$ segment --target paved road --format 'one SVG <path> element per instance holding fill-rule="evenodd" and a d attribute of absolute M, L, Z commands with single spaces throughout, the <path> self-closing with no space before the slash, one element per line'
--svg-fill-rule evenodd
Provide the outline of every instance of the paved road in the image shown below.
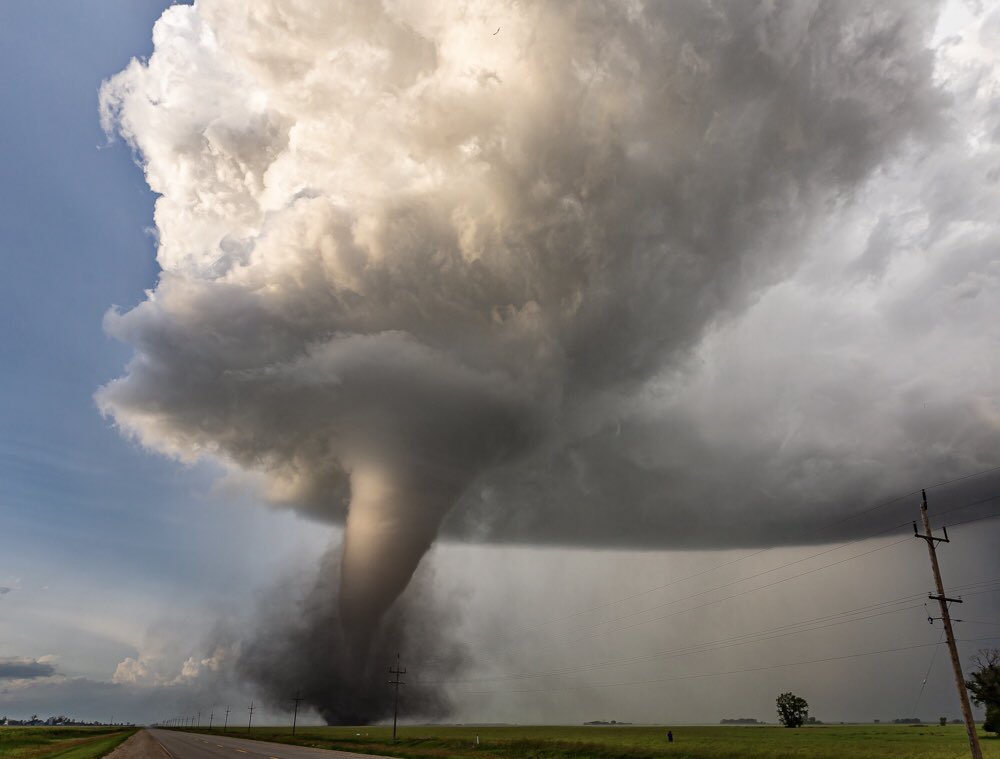
<path fill-rule="evenodd" d="M 375 755 L 310 748 L 241 738 L 206 735 L 169 730 L 149 729 L 150 733 L 171 759 L 374 759 L 389 759 Z"/>

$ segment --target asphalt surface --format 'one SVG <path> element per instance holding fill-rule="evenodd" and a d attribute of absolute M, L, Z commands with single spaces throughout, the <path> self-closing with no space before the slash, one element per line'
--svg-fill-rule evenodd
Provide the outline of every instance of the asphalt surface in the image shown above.
<path fill-rule="evenodd" d="M 172 730 L 149 729 L 149 732 L 170 759 L 373 759 L 392 759 L 376 755 L 311 748 L 242 738 L 181 732 Z"/>

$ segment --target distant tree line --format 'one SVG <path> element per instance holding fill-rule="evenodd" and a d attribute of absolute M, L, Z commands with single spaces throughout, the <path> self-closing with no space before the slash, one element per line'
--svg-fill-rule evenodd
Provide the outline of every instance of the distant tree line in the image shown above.
<path fill-rule="evenodd" d="M 13 719 L 6 716 L 0 717 L 0 726 L 106 726 L 109 724 L 104 722 L 79 720 L 64 715 L 52 716 L 42 720 L 37 714 L 33 714 L 30 718 L 24 719 Z M 126 726 L 134 726 L 133 723 L 117 723 Z"/>
<path fill-rule="evenodd" d="M 612 720 L 608 721 L 598 720 L 583 723 L 584 725 L 589 726 L 614 725 L 630 725 L 633 723 L 622 721 Z"/>

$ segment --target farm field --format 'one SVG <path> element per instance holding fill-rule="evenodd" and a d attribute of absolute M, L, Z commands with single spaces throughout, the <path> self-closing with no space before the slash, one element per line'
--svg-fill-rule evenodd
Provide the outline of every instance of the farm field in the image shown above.
<path fill-rule="evenodd" d="M 393 745 L 389 727 L 299 727 L 294 738 L 289 727 L 254 727 L 250 734 L 253 739 L 400 757 L 492 757 L 516 759 L 611 759 L 616 757 L 640 759 L 669 756 L 685 759 L 884 759 L 959 759 L 969 754 L 963 726 L 830 725 L 788 729 L 776 726 L 671 726 L 675 737 L 673 744 L 666 743 L 666 727 L 634 726 L 607 727 L 563 726 L 405 726 L 398 729 L 399 740 Z M 980 734 L 985 759 L 1000 759 L 1000 739 Z M 246 728 L 230 726 L 226 734 L 233 737 L 248 737 Z"/>
<path fill-rule="evenodd" d="M 111 751 L 135 732 L 136 728 L 102 727 L 0 727 L 0 757 L 6 759 L 98 759 Z"/>

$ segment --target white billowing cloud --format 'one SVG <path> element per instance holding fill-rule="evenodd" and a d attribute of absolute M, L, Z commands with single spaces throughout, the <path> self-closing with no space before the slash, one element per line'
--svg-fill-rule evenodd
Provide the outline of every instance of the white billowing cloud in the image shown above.
<path fill-rule="evenodd" d="M 181 671 L 173 683 L 184 683 L 193 681 L 206 674 L 219 672 L 228 657 L 228 651 L 225 647 L 217 646 L 209 656 L 203 658 L 189 657 L 182 666 Z"/>
<path fill-rule="evenodd" d="M 945 477 L 984 463 L 999 442 L 996 361 L 996 70 L 989 42 L 998 16 L 980 16 L 975 30 L 932 51 L 937 9 L 910 3 L 547 3 L 240 3 L 204 0 L 168 9 L 154 29 L 155 52 L 105 83 L 101 96 L 103 123 L 133 144 L 155 193 L 161 279 L 139 307 L 107 316 L 107 330 L 136 349 L 126 374 L 98 392 L 101 408 L 146 445 L 186 460 L 207 456 L 266 477 L 269 495 L 346 525 L 342 601 L 361 634 L 401 590 L 438 529 L 490 539 L 633 544 L 747 541 L 780 524 L 779 539 L 801 539 L 830 508 L 843 510 L 855 497 L 912 488 L 912 477 Z"/>
<path fill-rule="evenodd" d="M 148 664 L 142 660 L 131 657 L 127 657 L 118 664 L 112 677 L 112 682 L 118 684 L 144 684 L 150 681 L 152 677 Z"/>
<path fill-rule="evenodd" d="M 137 658 L 129 656 L 118 663 L 112 678 L 112 683 L 145 686 L 172 686 L 193 684 L 205 675 L 220 673 L 230 653 L 225 647 L 216 646 L 209 656 L 203 657 L 190 656 L 181 663 L 179 671 L 171 667 L 167 657 L 154 653 L 142 654 Z"/>

